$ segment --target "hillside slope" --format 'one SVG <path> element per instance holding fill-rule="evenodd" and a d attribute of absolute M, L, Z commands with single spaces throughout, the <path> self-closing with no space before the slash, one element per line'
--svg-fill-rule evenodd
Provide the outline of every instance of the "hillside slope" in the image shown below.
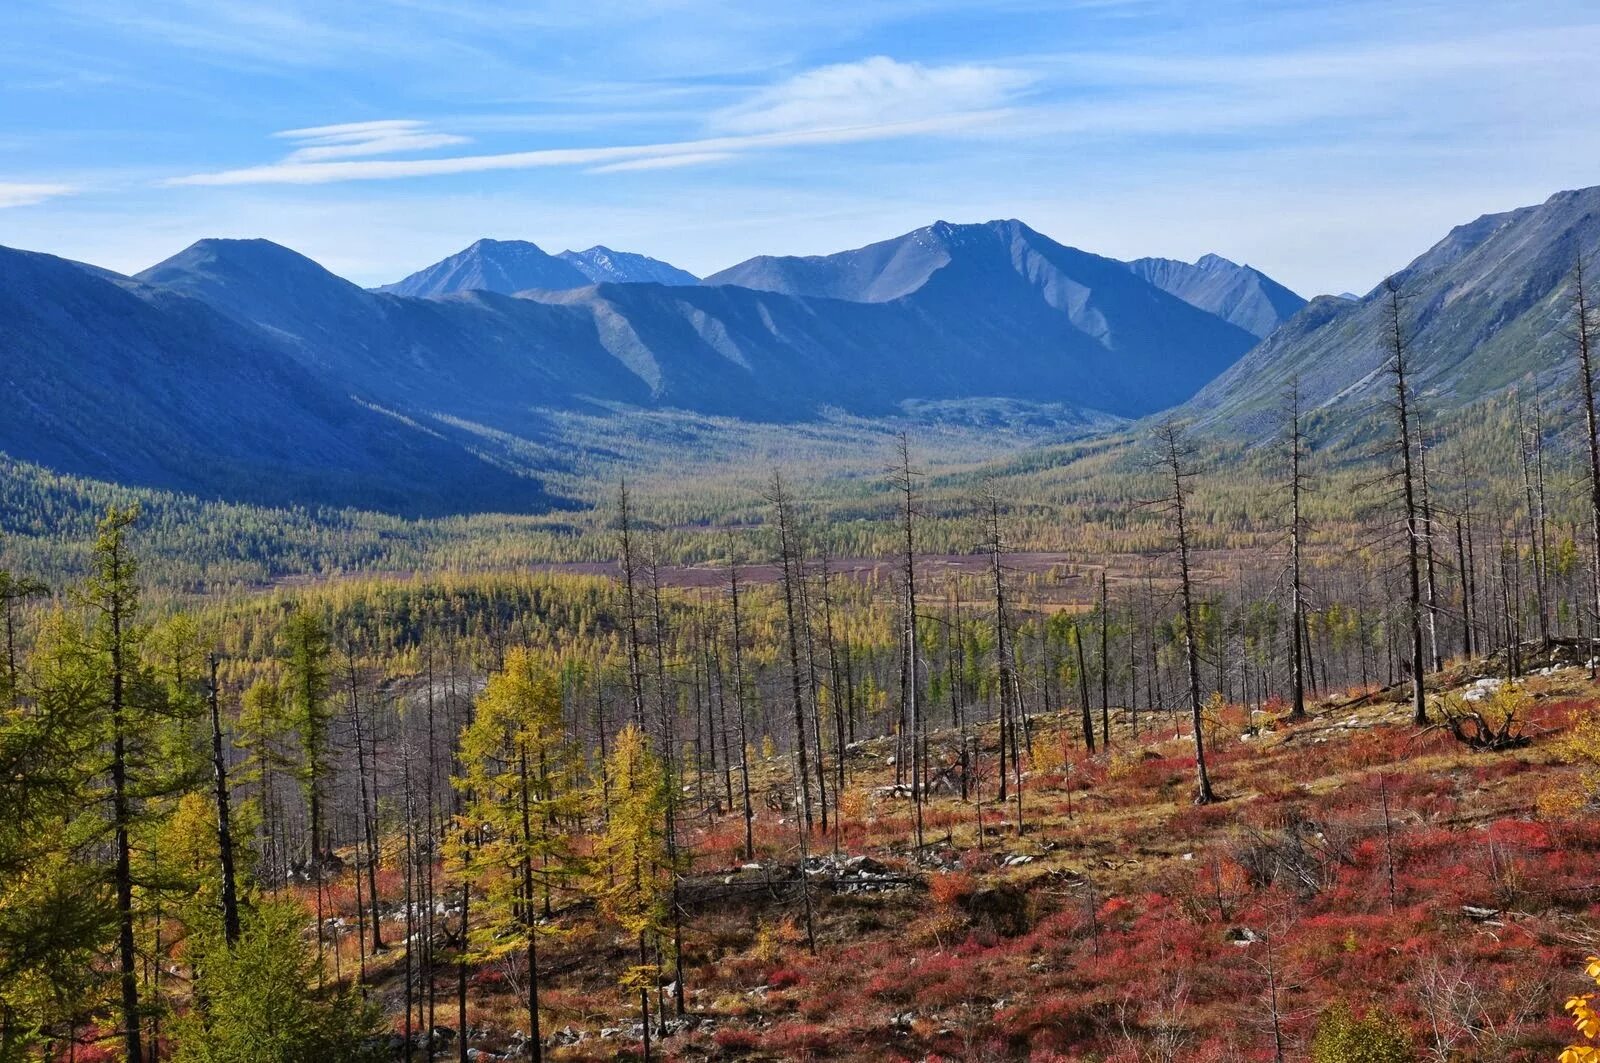
<path fill-rule="evenodd" d="M 960 793 L 961 736 L 952 729 L 929 733 L 937 785 L 924 810 L 926 844 L 917 847 L 908 788 L 896 782 L 894 739 L 871 739 L 851 746 L 843 813 L 802 866 L 795 853 L 792 767 L 784 755 L 756 760 L 753 786 L 768 799 L 755 815 L 755 860 L 746 857 L 737 810 L 723 808 L 680 837 L 688 865 L 679 885 L 687 1012 L 658 1017 L 653 1049 L 672 1059 L 1036 1059 L 1262 1061 L 1306 1058 L 1318 1028 L 1338 1021 L 1339 1008 L 1381 1016 L 1414 1057 L 1492 1063 L 1554 1059 L 1568 1040 L 1560 1002 L 1583 987 L 1580 971 L 1597 909 L 1592 871 L 1600 840 L 1590 818 L 1547 796 L 1583 792 L 1582 766 L 1566 763 L 1561 741 L 1598 703 L 1585 671 L 1556 663 L 1525 686 L 1529 747 L 1493 754 L 1471 752 L 1440 729 L 1417 731 L 1399 690 L 1323 699 L 1301 725 L 1238 705 L 1216 711 L 1211 756 L 1221 803 L 1193 806 L 1192 743 L 1180 714 L 1113 711 L 1111 751 L 1084 755 L 1074 712 L 1037 712 L 1022 789 L 999 801 L 990 769 Z M 558 905 L 542 956 L 546 1049 L 563 1061 L 605 1061 L 630 1052 L 642 1038 L 635 997 L 616 989 L 616 974 L 635 960 L 628 941 L 581 904 Z M 512 1059 L 527 1051 L 518 988 L 483 966 L 473 972 L 473 1046 L 483 1059 Z M 1440 698 L 1494 687 L 1465 667 L 1435 678 Z M 397 996 L 403 957 L 369 960 L 376 985 Z M 979 764 L 996 755 L 994 726 L 976 725 L 966 743 Z M 716 773 L 684 791 L 714 801 L 722 783 Z"/>
<path fill-rule="evenodd" d="M 1394 276 L 1403 296 L 1402 316 L 1414 382 L 1425 403 L 1438 412 L 1456 409 L 1524 380 L 1550 390 L 1571 377 L 1572 271 L 1579 254 L 1591 259 L 1600 249 L 1600 187 L 1557 193 L 1539 205 L 1481 217 L 1456 229 Z M 1218 432 L 1257 433 L 1271 421 L 1289 383 L 1296 379 L 1307 407 L 1337 413 L 1359 413 L 1372 408 L 1386 385 L 1381 370 L 1389 356 L 1384 340 L 1385 296 L 1381 287 L 1357 300 L 1320 296 L 1187 403 L 1183 411 Z"/>
<path fill-rule="evenodd" d="M 535 481 L 489 464 L 440 429 L 426 430 L 331 382 L 291 358 L 273 338 L 221 315 L 207 303 L 168 289 L 124 279 L 46 255 L 0 249 L 0 342 L 8 407 L 0 423 L 0 451 L 63 471 L 106 480 L 272 504 L 352 504 L 418 516 L 495 503 L 513 509 L 542 508 L 552 503 Z"/>

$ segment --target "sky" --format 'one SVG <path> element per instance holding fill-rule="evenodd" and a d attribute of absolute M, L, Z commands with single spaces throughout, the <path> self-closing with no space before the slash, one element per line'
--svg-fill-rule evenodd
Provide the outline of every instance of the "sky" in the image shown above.
<path fill-rule="evenodd" d="M 603 245 L 653 255 L 703 275 L 758 254 L 820 254 L 858 246 L 931 223 L 1016 217 L 1061 242 L 1113 257 L 1222 255 L 1257 267 L 1304 294 L 1365 292 L 1460 223 L 1600 180 L 1600 5 L 1591 0 L 986 0 L 562 0 L 6 0 L 0 11 L 0 243 L 136 272 L 207 236 L 268 237 L 363 285 L 392 281 L 485 237 L 532 240 L 549 251 Z"/>

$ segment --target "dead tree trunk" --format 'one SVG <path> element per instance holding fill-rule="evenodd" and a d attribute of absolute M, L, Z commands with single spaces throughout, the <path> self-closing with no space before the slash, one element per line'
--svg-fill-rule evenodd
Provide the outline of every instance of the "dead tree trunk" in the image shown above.
<path fill-rule="evenodd" d="M 220 719 L 217 657 L 213 654 L 209 660 L 209 679 L 208 696 L 212 733 L 212 755 L 221 880 L 221 894 L 225 939 L 230 948 L 238 942 L 241 931 L 236 885 L 229 788 Z"/>
<path fill-rule="evenodd" d="M 1290 553 L 1291 623 L 1294 634 L 1292 640 L 1292 708 L 1289 719 L 1299 721 L 1307 718 L 1304 650 L 1301 636 L 1305 623 L 1305 605 L 1302 572 L 1303 521 L 1301 504 L 1304 481 L 1303 471 L 1304 439 L 1302 431 L 1300 394 L 1297 380 L 1290 387 L 1288 417 L 1290 452 L 1290 474 L 1289 481 L 1291 500 L 1289 532 Z"/>
<path fill-rule="evenodd" d="M 1600 429 L 1597 425 L 1594 373 L 1592 363 L 1594 343 L 1594 316 L 1586 292 L 1581 255 L 1574 267 L 1574 309 L 1576 318 L 1573 336 L 1578 357 L 1585 412 L 1586 446 L 1588 462 L 1591 528 L 1591 603 L 1595 610 L 1595 623 L 1600 631 Z"/>
<path fill-rule="evenodd" d="M 1420 548 L 1422 535 L 1420 508 L 1417 501 L 1412 450 L 1412 403 L 1407 374 L 1409 370 L 1407 345 L 1402 325 L 1399 283 L 1390 276 L 1384 283 L 1386 294 L 1386 329 L 1390 358 L 1387 366 L 1393 390 L 1392 408 L 1397 420 L 1396 444 L 1400 457 L 1400 474 L 1407 542 L 1408 622 L 1411 646 L 1412 702 L 1414 722 L 1420 727 L 1428 723 L 1425 695 L 1425 662 L 1422 617 L 1421 568 Z"/>
<path fill-rule="evenodd" d="M 1192 474 L 1187 466 L 1186 453 L 1181 430 L 1175 422 L 1168 420 L 1157 427 L 1158 439 L 1162 453 L 1161 457 L 1171 484 L 1171 493 L 1164 502 L 1171 515 L 1178 554 L 1184 643 L 1188 684 L 1188 696 L 1196 757 L 1197 788 L 1195 804 L 1209 804 L 1216 800 L 1205 758 L 1203 710 L 1200 691 L 1200 665 L 1196 638 L 1190 539 L 1186 510 L 1186 481 Z"/>

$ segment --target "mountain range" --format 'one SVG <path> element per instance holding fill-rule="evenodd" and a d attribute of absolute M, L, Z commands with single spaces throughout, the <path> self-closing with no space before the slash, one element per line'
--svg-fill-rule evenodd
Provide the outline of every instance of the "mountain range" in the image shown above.
<path fill-rule="evenodd" d="M 1120 263 L 1061 245 L 1015 221 L 932 226 L 901 238 L 851 298 L 721 283 L 591 282 L 505 293 L 492 290 L 579 267 L 528 245 L 478 244 L 403 283 L 424 296 L 361 289 L 287 248 L 261 240 L 203 240 L 131 278 L 28 252 L 2 251 L 8 281 L 1 306 L 13 404 L 28 412 L 0 433 L 0 448 L 13 457 L 111 481 L 275 502 L 339 502 L 407 512 L 548 507 L 537 474 L 563 441 L 553 411 L 624 406 L 670 408 L 758 421 L 803 421 L 838 411 L 868 416 L 980 397 L 1047 403 L 1117 417 L 1140 416 L 1186 398 L 1255 343 L 1252 334 L 1149 283 Z M 596 272 L 671 268 L 601 249 L 575 256 Z M 117 422 L 140 444 L 109 446 L 92 429 Z M 1074 417 L 1062 429 L 1081 432 L 1091 418 Z M 846 252 L 837 268 L 861 274 Z"/>
<path fill-rule="evenodd" d="M 644 255 L 614 251 L 599 244 L 581 252 L 568 250 L 552 256 L 531 242 L 480 239 L 465 249 L 392 284 L 381 286 L 377 291 L 416 297 L 435 297 L 469 291 L 485 291 L 508 294 L 531 290 L 567 290 L 604 282 L 691 285 L 699 282 L 694 275 L 662 261 Z"/>
<path fill-rule="evenodd" d="M 1429 411 L 1444 414 L 1519 384 L 1535 385 L 1563 399 L 1561 384 L 1571 379 L 1572 275 L 1580 254 L 1588 261 L 1600 253 L 1600 186 L 1557 193 L 1541 204 L 1482 216 L 1455 229 L 1393 276 L 1400 292 L 1402 330 L 1414 384 Z M 1305 408 L 1347 422 L 1374 407 L 1389 384 L 1382 370 L 1391 355 L 1385 342 L 1386 294 L 1381 285 L 1364 296 L 1323 296 L 1314 300 L 1185 404 L 1181 411 L 1209 430 L 1244 435 L 1259 432 L 1277 416 L 1290 382 L 1296 382 Z"/>
<path fill-rule="evenodd" d="M 1040 403 L 1080 412 L 1062 417 L 1063 436 L 1176 407 L 1214 432 L 1259 432 L 1295 378 L 1307 405 L 1332 411 L 1371 399 L 1382 362 L 1379 294 L 1304 300 L 1257 270 L 1211 254 L 1192 263 L 1150 258 L 1125 263 L 1061 244 L 1014 220 L 962 225 L 943 222 L 834 256 L 755 258 L 700 280 L 662 261 L 599 247 L 552 256 L 526 241 L 482 241 L 400 282 L 369 292 L 280 245 L 260 240 L 203 240 L 132 278 L 37 253 L 0 249 L 0 346 L 9 415 L 0 426 L 0 449 L 14 458 L 105 480 L 251 501 L 354 505 L 407 514 L 489 509 L 526 512 L 559 504 L 539 483 L 555 461 L 581 462 L 583 446 L 563 435 L 561 412 L 657 407 L 759 422 L 807 422 L 837 412 L 872 417 L 983 399 Z M 1600 249 L 1600 189 L 1587 189 L 1461 226 L 1399 274 L 1418 383 L 1439 406 L 1460 405 L 1530 376 L 1551 381 L 1560 376 L 1568 274 L 1576 254 Z"/>

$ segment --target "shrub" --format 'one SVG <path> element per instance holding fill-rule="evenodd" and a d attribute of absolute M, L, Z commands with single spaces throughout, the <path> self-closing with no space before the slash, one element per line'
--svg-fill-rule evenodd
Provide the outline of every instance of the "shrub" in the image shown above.
<path fill-rule="evenodd" d="M 930 896 L 938 905 L 947 906 L 961 905 L 977 888 L 977 882 L 971 874 L 963 872 L 933 874 L 928 882 Z"/>
<path fill-rule="evenodd" d="M 760 1043 L 760 1036 L 752 1030 L 730 1027 L 721 1027 L 711 1036 L 714 1043 L 727 1054 L 738 1054 L 753 1051 Z"/>
<path fill-rule="evenodd" d="M 299 936 L 305 913 L 291 902 L 267 903 L 249 915 L 240 941 L 230 950 L 215 933 L 206 933 L 196 949 L 202 976 L 196 988 L 205 1005 L 190 1010 L 177 1022 L 177 1059 L 187 1063 L 246 1063 L 266 1059 L 293 1063 L 348 1062 L 383 1058 L 377 1039 L 378 1014 L 375 1006 L 361 1000 L 353 991 L 326 995 L 316 991 L 316 957 Z"/>
<path fill-rule="evenodd" d="M 771 990 L 780 990 L 794 987 L 804 981 L 803 975 L 798 971 L 789 967 L 781 967 L 774 970 L 768 975 L 767 984 Z"/>
<path fill-rule="evenodd" d="M 1310 1055 L 1312 1063 L 1413 1063 L 1417 1058 L 1409 1036 L 1395 1019 L 1376 1009 L 1371 1010 L 1358 1021 L 1343 1003 L 1333 1005 L 1319 1020 Z"/>

